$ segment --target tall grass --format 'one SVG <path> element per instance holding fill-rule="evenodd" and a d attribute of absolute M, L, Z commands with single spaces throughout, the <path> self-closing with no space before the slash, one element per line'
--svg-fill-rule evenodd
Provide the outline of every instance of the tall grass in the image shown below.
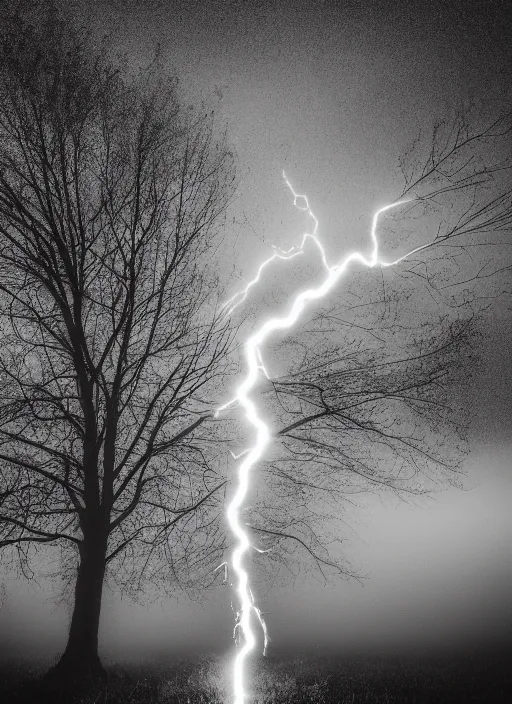
<path fill-rule="evenodd" d="M 512 701 L 508 688 L 512 680 L 508 663 L 510 659 L 503 654 L 498 656 L 398 658 L 389 657 L 329 658 L 315 656 L 254 658 L 249 662 L 247 673 L 247 704 L 409 704 L 499 703 Z M 12 667 L 0 670 L 0 702 L 7 704 L 13 702 L 55 704 L 232 704 L 232 658 L 211 655 L 142 665 L 116 665 L 108 668 L 109 678 L 106 684 L 88 692 L 78 691 L 45 695 L 37 690 L 37 676 L 42 668 Z"/>

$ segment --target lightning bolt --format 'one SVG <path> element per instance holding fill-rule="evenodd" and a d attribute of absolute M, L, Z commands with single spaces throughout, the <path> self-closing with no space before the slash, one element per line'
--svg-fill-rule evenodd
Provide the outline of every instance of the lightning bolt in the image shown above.
<path fill-rule="evenodd" d="M 433 242 L 419 246 L 393 261 L 388 262 L 380 259 L 377 232 L 378 218 L 385 212 L 417 199 L 400 200 L 380 208 L 373 216 L 371 231 L 372 251 L 368 257 L 355 250 L 338 263 L 330 267 L 324 249 L 318 237 L 318 220 L 312 211 L 307 196 L 296 193 L 284 172 L 283 177 L 294 199 L 294 206 L 308 215 L 313 223 L 313 230 L 303 235 L 300 245 L 286 251 L 276 248 L 273 254 L 259 266 L 256 275 L 247 285 L 224 304 L 225 315 L 231 315 L 247 298 L 250 291 L 260 280 L 265 269 L 275 260 L 286 260 L 304 254 L 306 241 L 311 240 L 318 249 L 326 277 L 320 285 L 297 294 L 293 300 L 287 314 L 270 318 L 260 326 L 258 330 L 247 339 L 244 345 L 247 374 L 238 387 L 233 398 L 216 410 L 215 417 L 235 403 L 244 409 L 246 420 L 255 429 L 255 440 L 252 446 L 237 456 L 244 459 L 238 467 L 236 490 L 227 509 L 227 521 L 237 543 L 231 557 L 231 565 L 236 578 L 236 587 L 240 608 L 236 615 L 234 634 L 236 643 L 242 641 L 242 647 L 238 649 L 233 668 L 234 704 L 244 704 L 246 699 L 244 669 L 246 659 L 255 646 L 256 640 L 251 627 L 251 612 L 255 614 L 262 628 L 264 637 L 264 655 L 268 642 L 267 628 L 261 612 L 256 606 L 249 584 L 248 574 L 243 565 L 243 557 L 251 546 L 248 535 L 239 517 L 248 490 L 251 470 L 264 454 L 271 440 L 270 429 L 259 413 L 251 394 L 262 372 L 268 378 L 261 351 L 264 344 L 274 332 L 289 329 L 297 322 L 307 305 L 326 296 L 334 287 L 352 262 L 358 262 L 369 268 L 393 266 L 417 252 L 431 246 Z"/>

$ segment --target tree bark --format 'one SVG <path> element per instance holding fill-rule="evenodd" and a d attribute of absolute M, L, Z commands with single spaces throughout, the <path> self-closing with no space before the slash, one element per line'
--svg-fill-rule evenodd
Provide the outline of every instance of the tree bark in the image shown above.
<path fill-rule="evenodd" d="M 99 657 L 98 648 L 98 636 L 103 584 L 105 572 L 107 543 L 106 531 L 95 529 L 84 534 L 84 538 L 80 548 L 80 561 L 77 571 L 74 606 L 66 648 L 58 663 L 45 675 L 44 681 L 53 688 L 65 689 L 71 685 L 74 689 L 78 682 L 92 682 L 104 679 L 106 674 Z"/>

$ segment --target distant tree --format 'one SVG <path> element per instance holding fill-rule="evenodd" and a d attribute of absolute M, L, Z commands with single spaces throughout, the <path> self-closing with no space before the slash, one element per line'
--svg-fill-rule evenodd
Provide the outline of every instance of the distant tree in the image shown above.
<path fill-rule="evenodd" d="M 275 433 L 274 448 L 255 479 L 257 491 L 245 516 L 258 547 L 273 549 L 253 556 L 261 571 L 292 567 L 295 555 L 312 559 L 320 572 L 352 573 L 341 531 L 354 499 L 368 492 L 386 492 L 402 498 L 427 495 L 449 484 L 461 487 L 470 415 L 462 395 L 478 376 L 478 338 L 486 308 L 510 297 L 512 265 L 512 190 L 510 182 L 512 163 L 512 113 L 504 113 L 485 124 L 468 108 L 435 125 L 430 139 L 418 138 L 399 160 L 403 185 L 395 200 L 412 199 L 381 217 L 379 227 L 380 252 L 389 261 L 424 243 L 431 244 L 394 267 L 369 271 L 355 266 L 325 302 L 317 303 L 301 325 L 271 345 L 270 368 L 287 370 L 269 381 L 260 395 Z M 340 531 L 332 531 L 338 519 Z"/>
<path fill-rule="evenodd" d="M 64 563 L 78 563 L 73 614 L 66 649 L 54 673 L 60 678 L 99 673 L 98 628 L 105 570 L 115 564 L 114 578 L 130 587 L 136 562 L 139 576 L 149 569 L 162 571 L 162 579 L 196 583 L 218 563 L 225 541 L 214 521 L 223 499 L 226 478 L 214 460 L 216 449 L 207 430 L 196 431 L 211 410 L 210 399 L 223 395 L 218 385 L 225 372 L 234 332 L 218 311 L 219 278 L 215 263 L 222 217 L 233 191 L 233 158 L 223 138 L 216 139 L 212 115 L 187 112 L 179 104 L 174 82 L 161 79 L 154 67 L 130 82 L 93 44 L 90 38 L 65 24 L 50 2 L 42 4 L 34 20 L 34 9 L 5 14 L 1 35 L 0 100 L 0 429 L 0 546 L 10 551 L 27 575 L 35 547 L 61 543 Z"/>

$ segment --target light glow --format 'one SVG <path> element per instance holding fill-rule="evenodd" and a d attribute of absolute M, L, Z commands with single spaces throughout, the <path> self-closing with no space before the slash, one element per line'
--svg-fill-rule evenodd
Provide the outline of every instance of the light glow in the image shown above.
<path fill-rule="evenodd" d="M 326 296 L 334 287 L 352 262 L 358 262 L 369 268 L 393 266 L 419 251 L 431 246 L 433 242 L 419 246 L 393 261 L 388 262 L 380 259 L 377 232 L 378 218 L 385 212 L 416 199 L 400 200 L 380 208 L 373 216 L 371 230 L 372 251 L 368 257 L 355 250 L 333 266 L 329 266 L 324 248 L 318 237 L 318 220 L 312 211 L 307 196 L 296 193 L 287 177 L 283 171 L 285 183 L 293 195 L 295 207 L 307 213 L 313 222 L 313 230 L 303 234 L 300 245 L 285 251 L 274 247 L 274 253 L 260 265 L 255 277 L 223 305 L 226 315 L 231 315 L 247 298 L 251 289 L 259 282 L 265 269 L 275 260 L 286 260 L 304 254 L 306 241 L 311 239 L 319 251 L 325 274 L 323 282 L 318 286 L 299 293 L 293 298 L 287 314 L 268 319 L 244 342 L 244 348 L 247 372 L 232 399 L 217 409 L 215 416 L 234 404 L 243 408 L 247 421 L 255 430 L 254 444 L 235 458 L 244 458 L 238 468 L 236 489 L 233 497 L 227 508 L 227 521 L 236 542 L 230 561 L 236 581 L 236 589 L 240 606 L 236 616 L 234 632 L 235 642 L 241 643 L 235 658 L 233 668 L 234 704 L 244 704 L 246 697 L 244 669 L 246 659 L 255 646 L 256 639 L 251 627 L 251 612 L 255 614 L 263 631 L 264 641 L 263 655 L 266 653 L 268 642 L 267 628 L 261 612 L 255 604 L 249 584 L 249 577 L 243 566 L 243 557 L 251 546 L 248 535 L 240 520 L 240 514 L 248 491 L 251 469 L 263 456 L 271 440 L 270 428 L 259 413 L 251 394 L 262 372 L 269 379 L 262 356 L 262 347 L 274 332 L 292 328 L 299 319 L 307 305 Z"/>

